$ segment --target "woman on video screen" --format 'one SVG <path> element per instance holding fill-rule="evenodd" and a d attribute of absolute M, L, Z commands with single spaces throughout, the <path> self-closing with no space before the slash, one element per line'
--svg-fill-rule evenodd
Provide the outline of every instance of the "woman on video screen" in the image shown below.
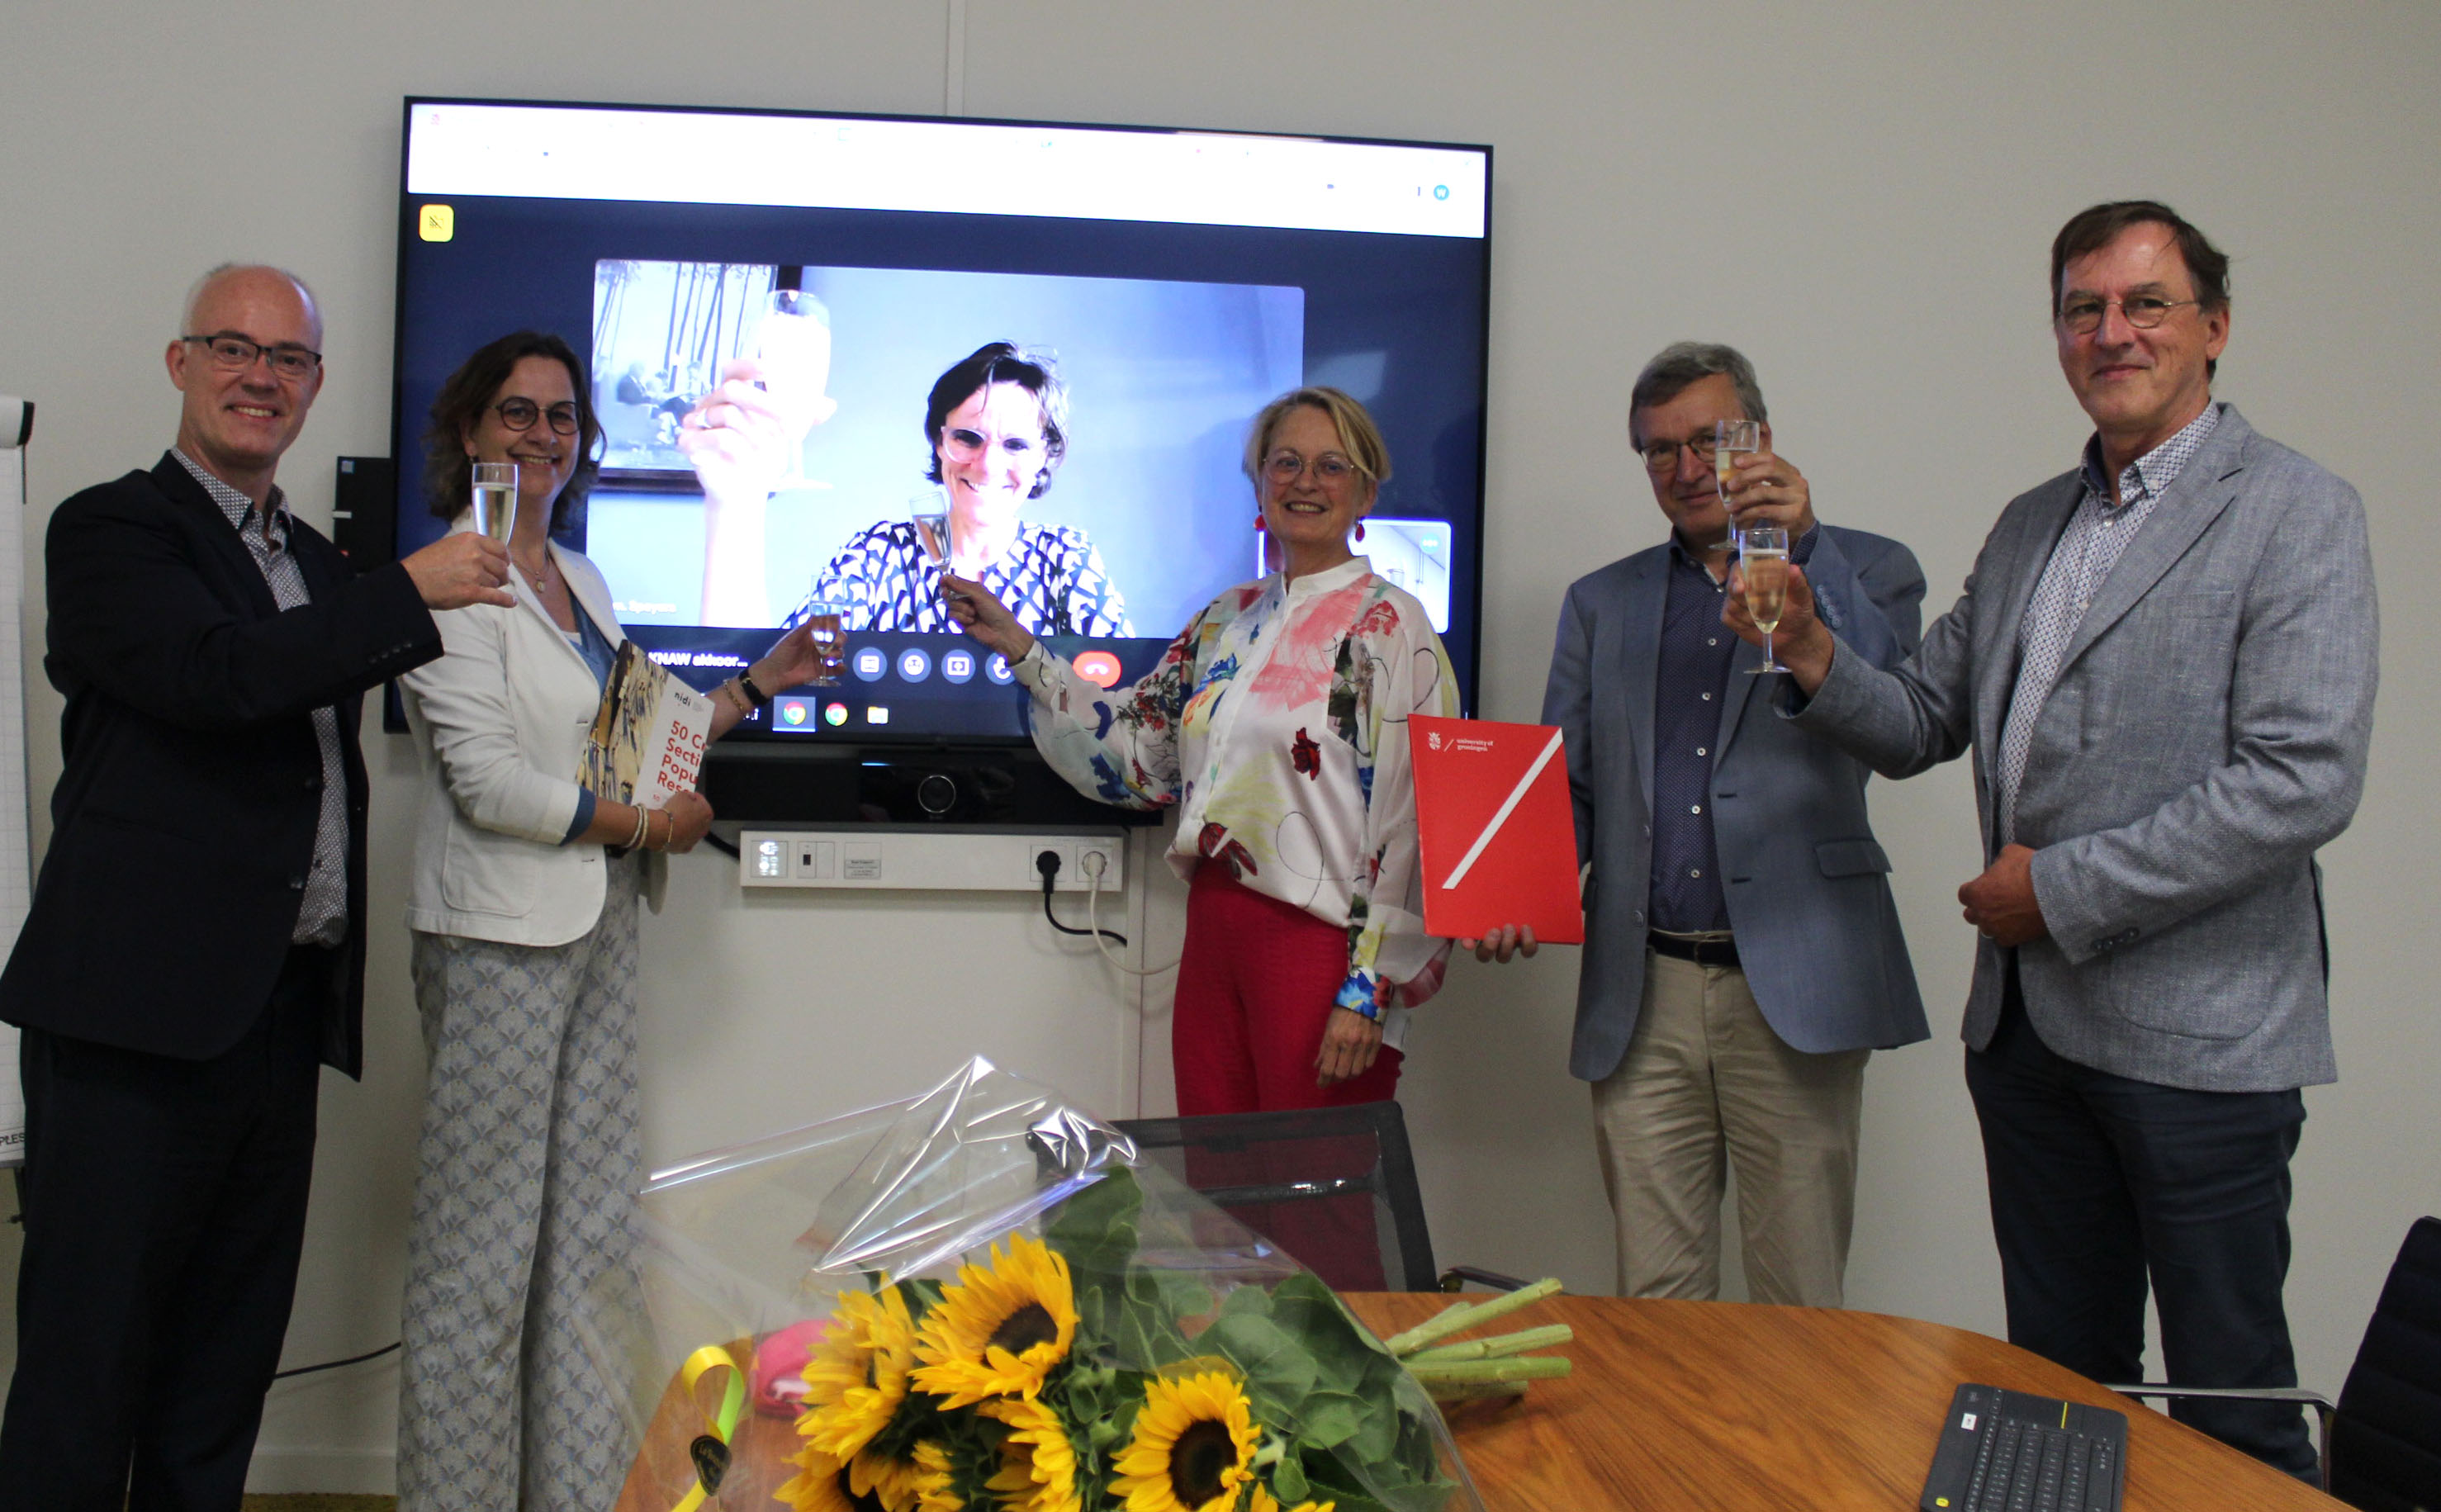
<path fill-rule="evenodd" d="M 1406 1011 L 1438 989 L 1449 944 L 1425 936 L 1407 720 L 1412 712 L 1454 716 L 1458 695 L 1425 607 L 1349 550 L 1390 469 L 1385 444 L 1361 404 L 1336 389 L 1308 387 L 1273 401 L 1254 422 L 1244 458 L 1264 529 L 1281 550 L 1282 570 L 1226 590 L 1189 623 L 1142 682 L 1105 693 L 1047 650 L 984 584 L 950 576 L 942 586 L 950 615 L 985 647 L 1005 656 L 1034 698 L 1033 738 L 1048 762 L 1082 793 L 1125 807 L 1182 806 L 1170 863 L 1192 885 L 1171 1036 L 1179 1111 L 1184 1115 L 1294 1108 L 1389 1099 L 1395 1092 Z"/>
<path fill-rule="evenodd" d="M 397 1471 L 402 1500 L 423 1510 L 609 1506 L 627 1469 L 614 1392 L 591 1373 L 572 1327 L 591 1286 L 630 1258 L 632 1197 L 643 1179 L 637 1077 L 638 909 L 644 852 L 686 851 L 706 834 L 712 810 L 694 791 L 649 811 L 585 791 L 575 780 L 589 726 L 624 636 L 605 579 L 589 561 L 549 538 L 591 484 L 601 434 L 579 357 L 560 336 L 527 330 L 485 345 L 442 386 L 432 408 L 425 474 L 433 512 L 457 531 L 474 531 L 470 463 L 514 463 L 518 493 L 507 543 L 515 604 L 437 612 L 444 655 L 400 680 L 425 782 L 409 887 L 410 967 L 430 1065 L 408 1243 Z M 818 670 L 808 633 L 792 633 L 714 695 L 711 734 L 723 734 L 768 690 L 803 683 Z"/>
<path fill-rule="evenodd" d="M 1134 634 L 1122 599 L 1086 531 L 1022 520 L 1023 507 L 1048 491 L 1066 449 L 1067 394 L 1049 357 L 1000 340 L 978 349 L 941 375 L 930 392 L 924 424 L 929 455 L 926 477 L 938 486 L 949 521 L 950 569 L 986 585 L 1030 633 L 1124 638 Z M 732 364 L 730 376 L 685 418 L 679 439 L 705 487 L 708 510 L 706 621 L 714 623 L 762 623 L 760 541 L 722 528 L 721 516 L 741 502 L 749 513 L 768 495 L 774 468 L 757 453 L 802 442 L 802 430 L 786 423 L 768 395 Z M 816 599 L 843 604 L 843 630 L 944 632 L 955 629 L 936 587 L 941 570 L 912 519 L 893 519 L 859 531 L 830 558 L 807 597 L 781 621 L 793 627 Z"/>

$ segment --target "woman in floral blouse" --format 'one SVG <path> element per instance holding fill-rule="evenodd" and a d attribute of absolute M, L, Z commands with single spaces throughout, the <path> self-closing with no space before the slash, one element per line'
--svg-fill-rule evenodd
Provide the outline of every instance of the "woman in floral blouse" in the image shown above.
<path fill-rule="evenodd" d="M 1362 405 L 1333 388 L 1304 387 L 1275 401 L 1255 420 L 1244 460 L 1283 569 L 1224 592 L 1181 632 L 1154 671 L 1133 687 L 1104 692 L 1050 653 L 982 583 L 944 577 L 948 611 L 984 645 L 1005 656 L 1037 702 L 1033 737 L 1047 760 L 1082 792 L 1125 807 L 1181 806 L 1171 864 L 1192 885 L 1171 1039 L 1180 1112 L 1190 1115 L 1368 1102 L 1394 1096 L 1407 1011 L 1438 989 L 1449 945 L 1424 935 L 1407 716 L 1456 714 L 1458 695 L 1444 651 L 1420 603 L 1372 571 L 1348 547 L 1390 471 L 1385 444 Z"/>

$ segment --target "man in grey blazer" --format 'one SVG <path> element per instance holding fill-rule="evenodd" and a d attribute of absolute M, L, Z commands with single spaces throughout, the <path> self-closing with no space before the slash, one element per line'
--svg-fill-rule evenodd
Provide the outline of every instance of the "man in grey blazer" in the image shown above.
<path fill-rule="evenodd" d="M 1890 864 L 1868 825 L 1863 765 L 1772 717 L 1760 655 L 1721 625 L 1729 523 L 1783 525 L 1830 617 L 1868 659 L 1892 665 L 1915 647 L 1925 581 L 1912 554 L 1897 541 L 1816 523 L 1804 476 L 1771 449 L 1765 408 L 1750 364 L 1728 347 L 1681 342 L 1654 358 L 1632 389 L 1629 431 L 1672 533 L 1669 540 L 1577 581 L 1563 606 L 1543 715 L 1564 732 L 1588 920 L 1570 1070 L 1592 1085 L 1599 1151 L 1617 1227 L 1621 1294 L 1710 1299 L 1718 1294 L 1724 1170 L 1737 1170 L 1745 1278 L 1755 1301 L 1837 1306 L 1851 1236 L 1864 1066 L 1870 1049 L 1923 1040 L 1928 1033 L 1886 876 Z M 1716 421 L 1763 421 L 1763 450 L 1741 459 L 1725 502 L 1713 467 Z"/>
<path fill-rule="evenodd" d="M 2149 1272 L 2170 1377 L 2193 1385 L 2294 1385 L 2284 1304 L 2290 1160 L 2305 1113 L 2299 1088 L 2333 1080 L 2318 850 L 2349 823 L 2362 788 L 2376 681 L 2377 617 L 2364 512 L 2345 481 L 2256 432 L 2209 387 L 2230 328 L 2226 257 L 2163 205 L 2122 201 L 2080 212 L 2054 240 L 2051 296 L 2063 373 L 2097 428 L 2080 466 L 2012 500 L 1986 540 L 1962 599 L 1895 672 L 1883 671 L 1793 589 L 1778 643 L 1794 675 L 1793 722 L 1896 778 L 1971 750 L 1989 867 L 1959 893 L 1982 940 L 1964 1021 L 1968 1083 L 1980 1121 L 2012 1341 L 2105 1381 L 2139 1378 Z M 2268 1461 L 2306 1475 L 2315 1462 L 2297 1409 L 2193 1401 L 2176 1415 Z"/>

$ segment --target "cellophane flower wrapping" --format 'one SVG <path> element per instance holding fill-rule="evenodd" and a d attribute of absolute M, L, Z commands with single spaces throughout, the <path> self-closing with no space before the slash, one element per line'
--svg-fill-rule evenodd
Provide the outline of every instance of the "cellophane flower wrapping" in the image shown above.
<path fill-rule="evenodd" d="M 643 1246 L 636 1271 L 605 1280 L 581 1341 L 606 1377 L 630 1388 L 624 1408 L 640 1448 L 619 1512 L 795 1507 L 809 1512 L 1481 1512 L 1439 1412 L 1416 1380 L 1312 1273 L 1156 1166 L 1112 1126 L 978 1058 L 928 1093 L 693 1161 L 655 1177 L 642 1197 Z"/>

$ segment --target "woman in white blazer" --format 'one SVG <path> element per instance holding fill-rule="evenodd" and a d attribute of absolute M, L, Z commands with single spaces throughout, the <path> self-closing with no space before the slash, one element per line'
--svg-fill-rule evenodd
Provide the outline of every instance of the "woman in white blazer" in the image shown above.
<path fill-rule="evenodd" d="M 599 435 L 580 358 L 556 335 L 522 331 L 483 347 L 439 391 L 426 441 L 426 477 L 435 513 L 468 531 L 469 462 L 515 462 L 520 493 L 511 543 L 513 607 L 482 605 L 438 614 L 445 653 L 401 681 L 426 781 L 410 890 L 411 966 L 430 1067 L 409 1243 L 397 1479 L 402 1503 L 425 1512 L 502 1507 L 592 1512 L 615 1501 L 626 1467 L 615 1387 L 591 1371 L 574 1323 L 598 1277 L 629 1258 L 633 1195 L 642 1179 L 636 1066 L 639 873 L 649 853 L 688 850 L 707 833 L 712 810 L 692 791 L 651 812 L 590 795 L 573 778 L 622 633 L 605 580 L 588 559 L 549 540 L 592 480 Z M 796 631 L 715 693 L 715 738 L 775 690 L 805 681 L 817 668 L 807 631 Z"/>

